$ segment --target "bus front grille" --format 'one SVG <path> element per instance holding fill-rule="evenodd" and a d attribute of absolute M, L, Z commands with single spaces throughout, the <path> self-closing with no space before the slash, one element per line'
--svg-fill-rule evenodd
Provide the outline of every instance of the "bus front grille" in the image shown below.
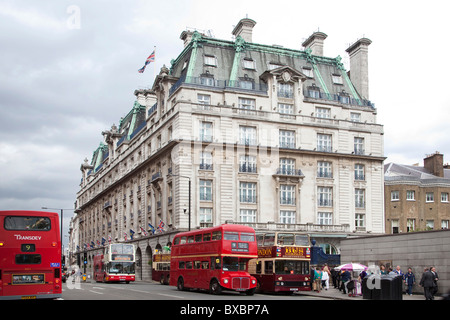
<path fill-rule="evenodd" d="M 232 279 L 232 289 L 249 289 L 250 287 L 250 278 L 246 277 L 236 277 Z"/>

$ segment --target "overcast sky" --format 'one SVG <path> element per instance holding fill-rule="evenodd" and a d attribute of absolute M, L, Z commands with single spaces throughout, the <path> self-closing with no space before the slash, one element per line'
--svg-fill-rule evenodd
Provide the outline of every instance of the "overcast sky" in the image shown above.
<path fill-rule="evenodd" d="M 89 161 L 103 138 L 101 133 L 128 113 L 135 100 L 134 89 L 151 87 L 155 75 L 164 64 L 168 67 L 184 48 L 179 36 L 188 27 L 211 32 L 216 38 L 230 40 L 233 27 L 246 15 L 257 22 L 253 30 L 253 42 L 301 50 L 301 42 L 318 29 L 329 36 L 325 41 L 324 55 L 333 58 L 340 55 L 348 68 L 348 56 L 345 49 L 359 38 L 366 37 L 372 40 L 369 50 L 369 82 L 370 98 L 377 108 L 378 122 L 384 126 L 384 142 L 386 162 L 423 165 L 424 155 L 439 151 L 444 154 L 444 162 L 450 162 L 450 95 L 448 91 L 450 70 L 448 33 L 450 29 L 448 10 L 444 8 L 445 1 L 348 1 L 344 0 L 300 1 L 229 0 L 225 1 L 82 0 L 0 0 L 0 210 L 8 209 L 73 208 L 81 177 L 80 165 L 86 157 Z M 143 75 L 137 72 L 156 45 L 156 62 L 149 65 Z M 65 236 L 72 211 L 67 210 L 65 214 Z"/>

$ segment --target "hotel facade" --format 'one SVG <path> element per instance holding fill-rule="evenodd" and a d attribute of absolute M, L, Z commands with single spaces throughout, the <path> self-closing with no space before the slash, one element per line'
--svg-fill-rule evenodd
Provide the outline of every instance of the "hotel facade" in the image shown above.
<path fill-rule="evenodd" d="M 383 126 L 377 123 L 377 110 L 369 99 L 368 72 L 368 47 L 372 41 L 366 38 L 360 39 L 348 48 L 350 71 L 346 71 L 341 58 L 323 57 L 323 47 L 327 34 L 316 32 L 303 42 L 301 50 L 252 43 L 252 32 L 257 22 L 243 18 L 233 30 L 234 41 L 220 40 L 189 29 L 180 34 L 185 47 L 169 67 L 162 67 L 151 88 L 135 90 L 135 104 L 118 125 L 102 132 L 103 140 L 95 151 L 90 162 L 86 159 L 81 166 L 82 178 L 75 205 L 76 212 L 71 224 L 71 241 L 72 261 L 80 263 L 80 254 L 88 253 L 88 259 L 101 250 L 104 241 L 135 243 L 139 261 L 137 274 L 142 280 L 150 277 L 151 253 L 170 244 L 176 232 L 228 223 L 247 224 L 259 232 L 274 230 L 308 232 L 327 253 L 339 253 L 339 239 L 354 235 L 384 233 L 383 148 Z"/>

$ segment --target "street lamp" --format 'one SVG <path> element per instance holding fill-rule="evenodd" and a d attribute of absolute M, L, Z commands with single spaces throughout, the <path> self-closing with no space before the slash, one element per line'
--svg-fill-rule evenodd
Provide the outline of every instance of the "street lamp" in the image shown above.
<path fill-rule="evenodd" d="M 60 210 L 61 214 L 61 223 L 60 221 L 61 227 L 60 233 L 61 241 L 61 255 L 63 255 L 63 211 L 66 210 L 75 210 L 73 209 L 67 209 L 57 208 L 41 207 L 41 209 L 52 210 Z"/>
<path fill-rule="evenodd" d="M 170 174 L 167 175 L 167 177 L 172 176 L 176 176 L 189 179 L 188 180 L 188 194 L 189 192 L 188 199 L 188 229 L 190 232 L 191 228 L 191 178 L 188 176 L 179 175 L 170 173 Z"/>

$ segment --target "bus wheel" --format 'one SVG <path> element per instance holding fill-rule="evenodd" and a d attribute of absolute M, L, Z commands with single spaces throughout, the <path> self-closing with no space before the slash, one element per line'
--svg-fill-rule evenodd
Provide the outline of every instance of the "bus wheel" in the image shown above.
<path fill-rule="evenodd" d="M 185 289 L 184 286 L 184 282 L 182 277 L 180 277 L 177 282 L 177 288 L 179 291 L 183 291 Z"/>
<path fill-rule="evenodd" d="M 249 297 L 250 296 L 254 295 L 255 291 L 255 288 L 251 289 L 250 289 L 246 291 L 246 293 Z"/>
<path fill-rule="evenodd" d="M 221 294 L 222 290 L 222 288 L 219 283 L 216 279 L 213 279 L 210 284 L 210 292 L 211 294 L 215 294 L 217 295 Z"/>
<path fill-rule="evenodd" d="M 164 276 L 162 275 L 160 279 L 160 284 L 163 285 L 164 283 Z"/>

